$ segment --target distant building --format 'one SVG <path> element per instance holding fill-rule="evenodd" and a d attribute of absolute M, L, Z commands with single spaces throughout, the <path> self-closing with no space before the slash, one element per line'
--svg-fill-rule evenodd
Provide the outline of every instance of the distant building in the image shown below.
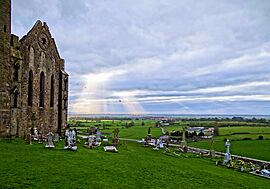
<path fill-rule="evenodd" d="M 30 31 L 19 40 L 19 37 L 11 33 L 11 0 L 1 0 L 0 3 L 0 136 L 23 136 L 29 127 L 35 127 L 43 133 L 50 131 L 61 133 L 61 131 L 66 124 L 67 119 L 68 99 L 68 75 L 65 71 L 65 65 L 64 61 L 59 54 L 54 39 L 52 38 L 48 25 L 38 20 Z"/>
<path fill-rule="evenodd" d="M 163 126 L 161 127 L 165 126 L 169 126 L 170 125 L 169 120 L 170 119 L 165 118 L 161 118 L 158 123 L 158 127 L 159 127 Z"/>
<path fill-rule="evenodd" d="M 197 133 L 203 132 L 205 128 L 203 127 L 191 127 L 187 128 L 187 130 L 190 134 L 191 133 L 195 131 Z"/>

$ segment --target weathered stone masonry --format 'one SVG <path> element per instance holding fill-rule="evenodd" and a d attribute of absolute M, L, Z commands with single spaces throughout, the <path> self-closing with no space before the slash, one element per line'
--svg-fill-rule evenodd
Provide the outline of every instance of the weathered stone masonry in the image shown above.
<path fill-rule="evenodd" d="M 20 39 L 11 33 L 11 17 L 10 0 L 0 0 L 0 38 L 0 102 L 0 136 L 22 136 L 27 132 L 29 127 L 35 127 L 44 134 L 51 131 L 60 133 L 66 124 L 67 119 L 68 89 L 68 75 L 65 71 L 65 63 L 59 54 L 55 42 L 50 33 L 49 28 L 46 23 L 42 23 L 41 21 L 37 21 L 31 30 L 25 36 Z"/>

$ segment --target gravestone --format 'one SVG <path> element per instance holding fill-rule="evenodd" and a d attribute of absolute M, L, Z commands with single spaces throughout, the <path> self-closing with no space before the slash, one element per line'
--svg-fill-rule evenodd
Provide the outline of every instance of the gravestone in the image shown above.
<path fill-rule="evenodd" d="M 114 136 L 113 143 L 114 145 L 118 145 L 119 141 L 118 135 L 119 131 L 118 128 L 115 128 L 114 132 Z"/>
<path fill-rule="evenodd" d="M 159 148 L 159 139 L 158 139 L 154 141 L 154 148 L 152 149 L 156 150 L 159 150 L 158 146 Z"/>
<path fill-rule="evenodd" d="M 59 142 L 60 138 L 58 133 L 55 133 L 53 139 L 54 142 Z"/>
<path fill-rule="evenodd" d="M 100 130 L 97 130 L 96 135 L 96 139 L 97 141 L 101 141 L 101 134 Z"/>
<path fill-rule="evenodd" d="M 38 137 L 38 132 L 37 128 L 34 128 L 34 131 L 33 140 L 38 141 L 39 135 Z"/>
<path fill-rule="evenodd" d="M 43 143 L 43 137 L 41 133 L 39 133 L 38 138 L 38 143 L 41 144 Z"/>
<path fill-rule="evenodd" d="M 32 136 L 29 132 L 29 134 L 26 134 L 26 143 L 32 145 Z"/>
<path fill-rule="evenodd" d="M 231 158 L 230 150 L 231 142 L 230 144 L 229 140 L 228 138 L 225 144 L 226 148 L 226 152 L 224 158 L 223 164 L 226 164 L 230 162 Z"/>
<path fill-rule="evenodd" d="M 51 132 L 50 131 L 47 135 L 47 144 L 44 146 L 47 148 L 54 148 L 55 147 L 53 143 L 53 138 L 54 134 Z"/>
<path fill-rule="evenodd" d="M 64 149 L 69 150 L 77 150 L 76 141 L 76 133 L 75 131 L 71 129 L 67 129 L 65 133 L 66 140 L 66 144 L 64 148 Z"/>
<path fill-rule="evenodd" d="M 183 130 L 182 139 L 181 143 L 181 147 L 184 148 L 187 146 L 186 138 L 185 134 L 186 130 L 184 128 Z"/>
<path fill-rule="evenodd" d="M 118 152 L 117 148 L 114 146 L 105 146 L 104 149 L 105 152 Z"/>
<path fill-rule="evenodd" d="M 164 148 L 164 146 L 162 141 L 161 138 L 158 142 L 159 146 L 159 148 Z"/>
<path fill-rule="evenodd" d="M 86 144 L 88 148 L 92 149 L 95 144 L 96 138 L 97 137 L 93 135 L 89 135 L 91 136 L 88 136 L 88 140 L 87 140 Z"/>

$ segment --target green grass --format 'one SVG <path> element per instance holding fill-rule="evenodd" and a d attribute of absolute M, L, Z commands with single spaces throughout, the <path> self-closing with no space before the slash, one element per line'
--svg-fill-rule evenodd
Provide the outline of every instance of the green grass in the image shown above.
<path fill-rule="evenodd" d="M 220 135 L 229 135 L 235 133 L 243 132 L 256 133 L 266 133 L 270 134 L 270 127 L 261 127 L 253 126 L 255 127 L 248 126 L 244 126 L 242 127 L 220 127 L 219 130 Z"/>
<path fill-rule="evenodd" d="M 258 139 L 259 136 L 263 136 L 265 140 L 266 139 L 270 139 L 270 134 L 235 134 L 231 135 L 226 135 L 218 136 L 217 139 L 223 140 L 229 138 L 227 139 L 234 140 L 242 140 L 246 138 L 252 138 L 250 139 L 254 140 Z"/>
<path fill-rule="evenodd" d="M 215 166 L 214 162 L 208 159 L 196 158 L 193 156 L 186 158 L 173 156 L 173 157 L 162 154 L 162 151 L 154 151 L 150 148 L 144 148 L 141 144 L 128 142 L 119 146 L 119 153 L 107 153 L 103 151 L 101 147 L 90 150 L 79 145 L 78 151 L 74 152 L 62 150 L 63 146 L 63 142 L 57 145 L 56 149 L 44 149 L 43 145 L 37 144 L 31 145 L 27 145 L 21 140 L 0 140 L 0 159 L 0 188 L 190 188 L 235 188 L 267 188 L 269 185 L 269 180 L 243 173 L 223 167 Z"/>
<path fill-rule="evenodd" d="M 146 126 L 135 126 L 125 129 L 120 129 L 119 133 L 119 137 L 122 138 L 137 139 L 141 139 L 146 137 L 148 132 L 148 127 Z M 157 137 L 161 135 L 162 135 L 161 129 L 153 127 L 151 130 L 152 137 Z"/>
<path fill-rule="evenodd" d="M 186 126 L 182 126 L 178 125 L 180 126 L 167 126 L 163 127 L 164 129 L 165 130 L 170 132 L 174 131 L 178 131 L 182 132 L 183 128 L 187 127 Z"/>
<path fill-rule="evenodd" d="M 240 141 L 231 141 L 231 153 L 237 155 L 249 157 L 263 160 L 270 161 L 270 149 L 269 151 L 270 144 L 270 140 L 242 140 Z M 194 142 L 188 144 L 191 146 L 206 149 L 210 149 L 210 142 L 208 141 L 202 141 L 198 142 Z M 214 150 L 222 152 L 225 152 L 226 149 L 223 140 L 216 140 L 214 143 Z"/>

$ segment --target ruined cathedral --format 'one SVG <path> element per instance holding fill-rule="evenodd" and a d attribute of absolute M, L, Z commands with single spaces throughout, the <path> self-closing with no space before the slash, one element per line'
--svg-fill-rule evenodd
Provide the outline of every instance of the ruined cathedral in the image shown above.
<path fill-rule="evenodd" d="M 61 133 L 65 126 L 67 121 L 68 97 L 68 75 L 65 71 L 65 62 L 60 56 L 54 39 L 50 33 L 48 25 L 38 20 L 27 34 L 21 38 L 11 33 L 11 0 L 1 0 L 0 3 L 0 137 L 15 136 L 24 136 L 29 129 L 35 127 L 42 133 L 46 133 L 50 131 Z"/>

